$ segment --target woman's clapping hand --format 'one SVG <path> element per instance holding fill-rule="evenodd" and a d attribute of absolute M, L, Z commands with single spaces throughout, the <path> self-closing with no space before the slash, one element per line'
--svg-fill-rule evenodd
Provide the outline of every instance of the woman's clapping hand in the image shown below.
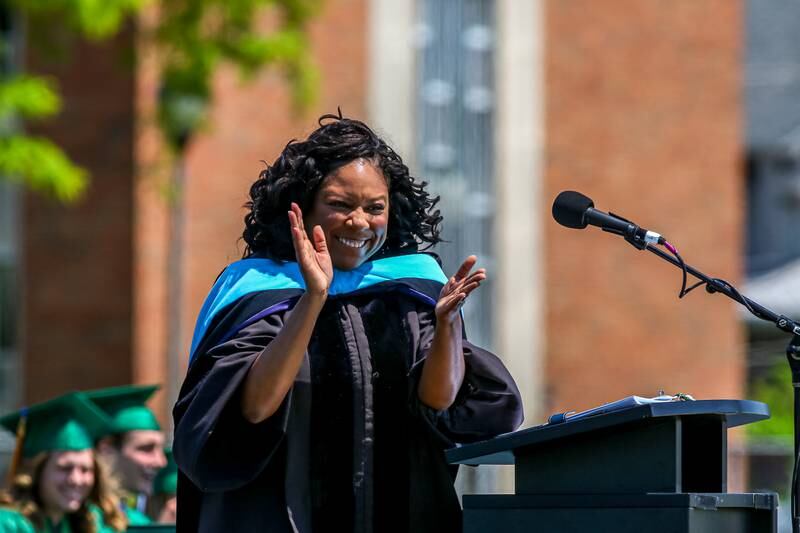
<path fill-rule="evenodd" d="M 462 264 L 454 276 L 449 279 L 440 292 L 435 311 L 437 323 L 453 323 L 457 318 L 461 307 L 470 293 L 480 286 L 480 283 L 486 279 L 486 269 L 480 268 L 471 273 L 477 261 L 476 256 L 470 255 Z"/>
<path fill-rule="evenodd" d="M 288 214 L 294 247 L 297 261 L 305 282 L 307 292 L 315 294 L 326 294 L 333 278 L 333 270 L 331 258 L 329 253 L 325 236 L 322 228 L 318 225 L 312 229 L 312 239 L 310 239 L 304 227 L 302 211 L 296 203 L 292 203 Z"/>

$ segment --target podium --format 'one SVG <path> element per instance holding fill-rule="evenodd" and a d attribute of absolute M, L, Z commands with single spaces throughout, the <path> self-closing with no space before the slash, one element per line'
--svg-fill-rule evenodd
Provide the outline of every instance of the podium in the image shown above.
<path fill-rule="evenodd" d="M 534 427 L 446 451 L 448 462 L 458 464 L 513 464 L 515 468 L 515 495 L 467 495 L 463 497 L 464 533 L 502 532 L 569 533 L 588 532 L 639 533 L 652 531 L 662 533 L 776 533 L 778 498 L 775 493 L 733 494 L 727 492 L 727 429 L 768 418 L 769 410 L 765 403 L 743 400 L 700 400 L 665 402 L 635 406 L 578 419 Z"/>

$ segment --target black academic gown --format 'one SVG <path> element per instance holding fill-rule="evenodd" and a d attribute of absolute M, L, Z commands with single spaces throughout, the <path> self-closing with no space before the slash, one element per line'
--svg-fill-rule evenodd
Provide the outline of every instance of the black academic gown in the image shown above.
<path fill-rule="evenodd" d="M 278 333 L 291 310 L 274 302 L 298 297 L 290 291 L 265 291 L 245 296 L 217 316 L 197 348 L 174 410 L 175 424 L 174 454 L 178 467 L 178 532 L 271 532 L 444 533 L 461 531 L 461 512 L 453 486 L 456 468 L 446 463 L 443 451 L 456 443 L 476 441 L 516 429 L 523 419 L 519 392 L 513 380 L 498 358 L 464 340 L 466 375 L 457 399 L 448 410 L 437 412 L 419 402 L 416 385 L 433 336 L 435 320 L 432 304 L 442 285 L 425 280 L 381 283 L 362 291 L 329 298 L 318 319 L 305 359 L 294 385 L 275 415 L 256 425 L 243 418 L 240 408 L 241 385 L 256 357 Z M 230 329 L 253 314 L 260 317 L 234 333 Z M 262 309 L 276 309 L 265 316 L 258 316 Z"/>

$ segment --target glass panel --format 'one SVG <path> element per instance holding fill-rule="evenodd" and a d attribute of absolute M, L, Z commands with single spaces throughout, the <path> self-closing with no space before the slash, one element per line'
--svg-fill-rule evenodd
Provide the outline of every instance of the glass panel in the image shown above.
<path fill-rule="evenodd" d="M 442 236 L 447 242 L 437 247 L 447 274 L 452 274 L 468 254 L 478 255 L 478 265 L 487 268 L 489 275 L 487 282 L 470 297 L 464 311 L 470 339 L 482 346 L 492 349 L 492 273 L 494 264 L 492 238 L 494 216 L 493 163 L 493 108 L 494 104 L 493 63 L 494 32 L 493 2 L 486 0 L 467 0 L 456 2 L 441 0 L 420 0 L 416 42 L 419 48 L 417 81 L 417 158 L 420 175 L 429 182 L 431 191 L 441 196 L 440 208 L 444 217 Z"/>
<path fill-rule="evenodd" d="M 0 354 L 13 349 L 17 345 L 15 304 L 17 300 L 16 295 L 15 270 L 11 264 L 4 264 L 0 261 Z"/>
<path fill-rule="evenodd" d="M 18 322 L 19 310 L 18 271 L 19 193 L 15 185 L 0 177 L 0 413 L 5 412 L 17 407 L 21 394 L 20 365 L 18 349 Z M 6 1 L 0 0 L 0 76 L 7 76 L 14 71 L 18 36 L 14 33 L 15 19 Z M 9 440 L 0 436 L 0 466 L 2 466 L 2 455 L 8 452 Z M 8 123 L 2 125 L 7 128 Z"/>

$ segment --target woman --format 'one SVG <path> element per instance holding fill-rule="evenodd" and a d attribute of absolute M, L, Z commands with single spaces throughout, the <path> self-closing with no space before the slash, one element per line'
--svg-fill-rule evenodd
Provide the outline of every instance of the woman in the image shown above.
<path fill-rule="evenodd" d="M 200 312 L 193 341 L 191 363 L 174 412 L 176 428 L 173 452 L 179 468 L 178 531 L 441 532 L 460 531 L 460 509 L 453 485 L 456 469 L 446 464 L 443 450 L 458 443 L 483 439 L 515 429 L 522 421 L 519 391 L 498 358 L 466 341 L 459 307 L 487 276 L 471 255 L 449 280 L 433 256 L 419 252 L 419 246 L 439 243 L 440 215 L 422 183 L 413 179 L 399 156 L 363 123 L 326 114 L 306 141 L 291 142 L 251 187 L 243 238 L 247 246 L 243 260 L 229 266 L 219 277 Z"/>
<path fill-rule="evenodd" d="M 9 490 L 0 493 L 0 503 L 5 509 L 0 515 L 0 526 L 12 531 L 46 533 L 87 533 L 124 531 L 127 524 L 119 508 L 119 501 L 112 493 L 108 476 L 96 457 L 93 448 L 93 441 L 105 427 L 107 420 L 102 413 L 79 393 L 72 393 L 0 418 L 0 424 L 17 435 L 15 458 L 22 458 L 11 462 Z"/>

